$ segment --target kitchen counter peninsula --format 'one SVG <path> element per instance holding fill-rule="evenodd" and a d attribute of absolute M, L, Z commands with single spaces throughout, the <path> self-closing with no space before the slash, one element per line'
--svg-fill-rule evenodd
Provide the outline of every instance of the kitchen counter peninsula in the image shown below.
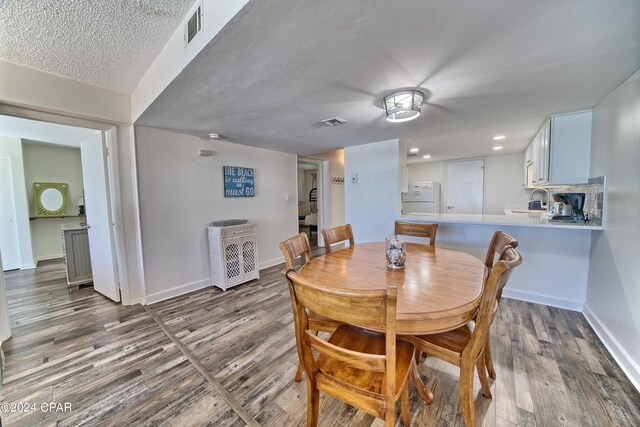
<path fill-rule="evenodd" d="M 515 227 L 529 227 L 559 229 L 588 230 L 604 230 L 604 226 L 587 223 L 573 223 L 551 222 L 544 215 L 536 214 L 487 215 L 461 214 L 409 214 L 401 215 L 398 220 L 413 222 L 440 223 L 487 225 L 493 225 Z"/>
<path fill-rule="evenodd" d="M 429 214 L 400 215 L 397 220 L 420 223 L 438 223 L 436 245 L 466 252 L 484 261 L 485 254 L 494 232 L 501 230 L 519 240 L 518 251 L 522 254 L 523 263 L 514 273 L 503 293 L 506 297 L 578 311 L 582 311 L 586 298 L 591 240 L 598 238 L 603 227 L 589 224 L 552 223 L 538 215 L 521 214 L 501 215 Z M 415 241 L 411 237 L 407 237 L 407 241 Z"/>

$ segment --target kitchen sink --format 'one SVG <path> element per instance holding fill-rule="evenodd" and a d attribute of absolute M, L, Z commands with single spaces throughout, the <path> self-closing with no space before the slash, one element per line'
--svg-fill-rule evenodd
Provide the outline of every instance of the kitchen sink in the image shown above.
<path fill-rule="evenodd" d="M 512 214 L 520 214 L 541 215 L 547 212 L 544 210 L 537 210 L 517 209 L 509 209 L 505 208 L 503 212 L 507 215 Z"/>

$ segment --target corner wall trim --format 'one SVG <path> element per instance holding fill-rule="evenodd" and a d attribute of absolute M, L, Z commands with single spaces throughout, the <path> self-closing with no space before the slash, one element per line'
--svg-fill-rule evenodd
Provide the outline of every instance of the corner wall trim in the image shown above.
<path fill-rule="evenodd" d="M 509 298 L 534 303 L 541 304 L 573 311 L 581 312 L 583 311 L 584 303 L 575 301 L 560 299 L 539 294 L 517 290 L 506 287 L 503 292 L 503 296 Z"/>
<path fill-rule="evenodd" d="M 151 304 L 162 301 L 207 287 L 212 287 L 211 278 L 207 278 L 200 280 L 196 281 L 177 286 L 166 290 L 147 295 L 145 299 L 145 304 Z"/>
<path fill-rule="evenodd" d="M 599 318 L 589 307 L 585 305 L 583 313 L 588 322 L 609 352 L 629 379 L 635 388 L 640 392 L 640 367 L 632 358 L 629 354 Z"/>
<path fill-rule="evenodd" d="M 23 264 L 20 266 L 20 270 L 36 269 L 36 264 L 34 263 L 30 263 L 28 264 Z"/>

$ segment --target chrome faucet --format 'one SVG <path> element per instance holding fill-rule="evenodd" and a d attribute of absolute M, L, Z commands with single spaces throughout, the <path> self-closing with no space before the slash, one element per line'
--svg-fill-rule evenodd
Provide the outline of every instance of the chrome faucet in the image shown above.
<path fill-rule="evenodd" d="M 551 198 L 551 196 L 549 190 L 545 188 L 536 188 L 531 192 L 529 201 L 533 201 L 533 197 L 535 193 L 540 191 L 546 193 L 546 212 L 549 213 Z"/>

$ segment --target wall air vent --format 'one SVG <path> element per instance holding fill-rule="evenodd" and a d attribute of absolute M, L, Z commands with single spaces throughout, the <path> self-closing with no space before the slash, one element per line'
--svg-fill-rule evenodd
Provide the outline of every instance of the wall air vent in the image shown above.
<path fill-rule="evenodd" d="M 329 126 L 336 126 L 341 125 L 347 123 L 347 121 L 338 117 L 333 117 L 335 118 L 325 119 L 327 120 L 322 120 L 322 123 Z"/>
<path fill-rule="evenodd" d="M 187 22 L 185 30 L 185 37 L 188 45 L 201 30 L 202 26 L 202 17 L 201 10 L 203 9 L 199 5 Z"/>

